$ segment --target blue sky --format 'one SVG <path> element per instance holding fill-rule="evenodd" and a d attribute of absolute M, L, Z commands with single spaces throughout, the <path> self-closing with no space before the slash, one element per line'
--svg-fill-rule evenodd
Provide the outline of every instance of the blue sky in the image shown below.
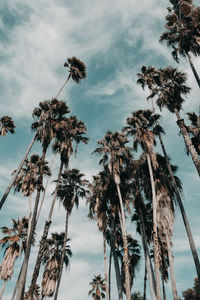
<path fill-rule="evenodd" d="M 63 65 L 67 58 L 75 56 L 84 61 L 87 67 L 87 79 L 79 85 L 70 82 L 61 95 L 59 99 L 67 102 L 73 114 L 86 123 L 88 135 L 90 139 L 88 146 L 81 146 L 77 158 L 71 160 L 70 167 L 78 167 L 89 179 L 99 171 L 98 157 L 91 156 L 98 139 L 102 138 L 107 130 L 120 130 L 132 111 L 151 107 L 146 98 L 148 91 L 144 91 L 136 84 L 137 74 L 143 65 L 153 65 L 160 67 L 167 65 L 177 66 L 171 57 L 170 50 L 158 42 L 160 36 L 164 29 L 166 8 L 169 4 L 167 0 L 151 0 L 147 1 L 135 0 L 84 0 L 69 1 L 65 0 L 49 1 L 1 0 L 0 7 L 0 67 L 1 115 L 9 115 L 14 119 L 17 127 L 15 136 L 8 135 L 1 139 L 0 174 L 0 191 L 3 193 L 10 179 L 11 172 L 15 169 L 32 137 L 31 127 L 33 109 L 41 101 L 53 98 L 68 75 Z M 103 273 L 102 238 L 95 225 L 86 219 L 87 208 L 83 202 L 78 211 L 74 210 L 70 220 L 69 234 L 72 240 L 71 245 L 74 254 L 69 272 L 63 274 L 60 299 L 64 300 L 67 296 L 73 300 L 88 299 L 89 282 L 94 274 Z M 200 226 L 199 215 L 199 180 L 190 158 L 186 156 L 185 149 L 173 115 L 163 110 L 163 125 L 167 133 L 165 139 L 169 155 L 179 167 L 178 175 L 183 182 L 184 190 L 183 200 L 199 252 L 200 243 L 198 230 Z M 173 245 L 175 269 L 179 293 L 192 286 L 195 272 L 180 214 L 177 208 Z M 12 193 L 1 212 L 1 226 L 11 224 L 10 219 L 27 214 L 28 204 L 20 195 Z M 178 67 L 188 73 L 188 84 L 192 87 L 192 91 L 184 105 L 182 115 L 190 110 L 198 112 L 199 100 L 199 90 L 186 60 L 182 59 Z M 57 205 L 53 218 L 52 232 L 64 230 L 64 213 L 62 208 Z M 51 183 L 43 212 L 38 227 L 41 234 L 54 185 Z M 143 258 L 133 289 L 142 291 L 143 281 Z M 4 299 L 9 299 L 20 265 L 20 260 L 18 260 L 13 278 L 8 284 Z M 30 275 L 38 247 L 35 247 L 31 259 L 29 273 Z M 56 178 L 56 171 L 60 161 L 56 161 L 53 170 L 52 180 Z M 39 145 L 34 145 L 33 152 L 41 151 Z M 195 64 L 200 71 L 199 59 L 194 58 Z M 168 299 L 171 299 L 170 284 L 168 284 Z M 51 150 L 48 151 L 48 161 L 52 159 Z M 135 234 L 133 226 L 129 226 L 129 232 Z M 115 284 L 113 281 L 113 296 Z"/>

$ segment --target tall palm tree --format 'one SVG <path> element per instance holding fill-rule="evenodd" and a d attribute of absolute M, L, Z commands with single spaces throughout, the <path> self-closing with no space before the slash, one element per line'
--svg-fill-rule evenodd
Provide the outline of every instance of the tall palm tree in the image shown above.
<path fill-rule="evenodd" d="M 161 300 L 160 279 L 159 269 L 158 246 L 157 220 L 157 202 L 155 184 L 153 170 L 155 171 L 158 167 L 156 155 L 153 150 L 154 145 L 156 145 L 155 135 L 159 134 L 158 133 L 157 122 L 160 117 L 158 114 L 154 114 L 149 110 L 138 110 L 140 111 L 133 112 L 131 117 L 127 118 L 127 122 L 128 126 L 124 127 L 124 131 L 129 135 L 133 136 L 133 146 L 136 151 L 139 144 L 144 151 L 147 159 L 150 178 L 151 184 L 152 195 L 153 213 L 153 230 L 154 252 L 154 261 L 156 281 L 156 289 L 157 299 Z"/>
<path fill-rule="evenodd" d="M 16 128 L 15 124 L 14 123 L 14 122 L 11 117 L 7 116 L 4 116 L 0 118 L 0 136 L 5 136 L 9 131 L 12 135 L 13 134 L 15 133 L 14 128 Z"/>
<path fill-rule="evenodd" d="M 108 131 L 102 140 L 99 140 L 98 143 L 101 147 L 96 148 L 93 153 L 98 153 L 104 156 L 101 158 L 100 163 L 107 167 L 110 173 L 114 180 L 118 194 L 120 207 L 118 212 L 120 220 L 121 228 L 123 236 L 124 250 L 124 257 L 123 255 L 125 270 L 125 284 L 126 296 L 127 300 L 131 300 L 130 285 L 129 265 L 128 256 L 128 249 L 126 229 L 125 218 L 124 206 L 121 194 L 120 185 L 120 177 L 121 169 L 125 168 L 132 159 L 131 148 L 125 145 L 129 143 L 124 134 L 117 132 L 113 132 Z"/>
<path fill-rule="evenodd" d="M 50 176 L 51 174 L 48 166 L 46 161 L 45 161 L 40 157 L 36 155 L 35 164 L 37 167 L 37 187 L 36 185 L 37 190 L 33 214 L 32 218 L 30 231 L 27 246 L 23 263 L 21 273 L 18 284 L 18 289 L 16 298 L 17 300 L 21 300 L 22 294 L 23 296 L 25 286 L 29 259 L 31 248 L 34 231 L 35 230 L 37 213 L 39 202 L 41 190 L 43 189 L 43 176 Z"/>
<path fill-rule="evenodd" d="M 200 154 L 200 112 L 199 115 L 198 115 L 193 112 L 194 113 L 187 113 L 189 119 L 191 123 L 191 125 L 186 127 L 188 131 L 190 136 L 191 136 L 191 140 L 195 148 L 195 149 L 199 156 Z"/>
<path fill-rule="evenodd" d="M 86 67 L 84 63 L 75 57 L 71 57 L 73 58 L 68 58 L 68 63 L 65 63 L 64 67 L 69 67 L 69 75 L 67 79 L 62 86 L 58 92 L 55 98 L 52 99 L 52 101 L 58 101 L 57 99 L 66 84 L 70 78 L 78 84 L 81 80 L 86 78 Z M 16 172 L 11 181 L 2 198 L 0 202 L 0 209 L 1 209 L 13 185 L 17 175 L 22 167 L 24 163 L 24 162 L 28 155 L 37 137 L 39 130 L 38 126 L 33 126 L 38 129 L 37 130 L 31 142 L 28 147 L 24 156 Z M 41 125 L 42 118 L 41 120 L 40 118 L 39 125 Z M 34 110 L 34 114 L 35 116 L 35 112 Z"/>
<path fill-rule="evenodd" d="M 197 273 L 199 279 L 200 281 L 200 264 L 198 256 L 197 251 L 193 238 L 189 223 L 187 217 L 183 203 L 181 197 L 180 191 L 173 173 L 169 158 L 168 157 L 161 135 L 165 131 L 158 131 L 158 135 L 161 146 L 166 162 L 168 170 L 169 173 L 171 178 L 171 182 L 173 185 L 181 213 L 188 238 L 195 265 Z M 147 100 L 150 98 L 153 99 L 152 97 L 156 95 L 159 88 L 162 84 L 161 85 L 162 78 L 162 74 L 161 76 L 162 69 L 155 69 L 157 68 L 151 66 L 147 68 L 143 66 L 141 70 L 142 72 L 138 74 L 137 74 L 139 78 L 137 83 L 141 84 L 143 90 L 146 85 L 147 85 L 151 93 Z M 190 133 L 192 129 L 192 131 L 193 131 L 191 126 L 188 126 L 186 130 Z M 190 141 L 194 143 L 194 144 L 196 151 L 197 149 L 195 145 L 196 145 L 196 139 Z M 197 132 L 196 130 L 195 128 L 195 132 Z M 154 111 L 154 106 L 153 109 Z"/>
<path fill-rule="evenodd" d="M 0 266 L 0 279 L 5 281 L 0 295 L 0 299 L 2 298 L 3 292 L 5 288 L 7 281 L 11 279 L 14 271 L 14 265 L 16 260 L 20 254 L 21 253 L 25 251 L 26 247 L 27 234 L 28 226 L 28 218 L 24 217 L 21 219 L 16 220 L 12 219 L 13 225 L 11 228 L 9 228 L 5 226 L 1 228 L 2 233 L 6 236 L 0 239 L 0 244 L 4 249 L 5 247 L 5 252 L 3 260 Z"/>
<path fill-rule="evenodd" d="M 172 54 L 173 57 L 178 64 L 179 60 L 179 56 L 187 57 L 196 80 L 200 89 L 200 79 L 192 61 L 191 57 L 191 53 L 196 56 L 200 56 L 200 42 L 199 44 L 200 36 L 200 27 L 199 23 L 200 19 L 200 8 L 195 6 L 193 3 L 193 0 L 181 0 L 173 1 L 171 0 L 172 8 L 168 6 L 168 14 L 166 17 L 166 31 L 161 35 L 160 40 L 161 42 L 165 41 L 168 47 L 170 47 L 173 49 Z"/>
<path fill-rule="evenodd" d="M 41 288 L 41 293 L 42 299 L 46 296 L 51 297 L 49 296 L 53 296 L 56 287 L 56 283 L 58 279 L 61 260 L 62 254 L 64 249 L 64 262 L 66 267 L 68 267 L 69 263 L 69 258 L 73 255 L 69 246 L 65 244 L 64 246 L 64 238 L 65 234 L 63 233 L 60 234 L 56 233 L 52 233 L 51 238 L 46 240 L 46 246 L 43 258 L 43 264 L 45 265 L 45 269 L 43 275 L 42 283 Z"/>
<path fill-rule="evenodd" d="M 65 253 L 65 249 L 67 241 L 68 231 L 68 227 L 69 217 L 71 213 L 75 203 L 78 209 L 80 197 L 81 199 L 85 198 L 88 192 L 86 188 L 88 181 L 82 178 L 84 175 L 77 169 L 66 170 L 61 176 L 61 179 L 58 186 L 57 198 L 62 202 L 64 207 L 66 211 L 65 228 L 65 232 L 64 236 L 63 247 L 60 264 L 59 267 L 59 271 L 56 289 L 55 293 L 54 300 L 57 300 L 62 274 Z"/>
<path fill-rule="evenodd" d="M 102 276 L 99 274 L 100 275 L 95 275 L 91 282 L 89 283 L 92 288 L 91 289 L 88 293 L 88 295 L 92 297 L 93 299 L 94 300 L 101 300 L 105 298 L 105 293 L 104 295 L 105 289 L 105 285 L 104 281 L 106 281 L 100 277 Z"/>
<path fill-rule="evenodd" d="M 53 145 L 53 151 L 60 153 L 60 166 L 58 174 L 56 186 L 47 220 L 46 220 L 44 228 L 42 237 L 41 237 L 39 249 L 34 269 L 30 289 L 30 299 L 39 274 L 40 267 L 43 254 L 45 241 L 48 235 L 49 229 L 51 225 L 51 220 L 56 199 L 57 195 L 58 187 L 64 166 L 67 168 L 70 156 L 73 152 L 77 153 L 77 147 L 81 141 L 87 145 L 88 138 L 85 136 L 86 132 L 86 127 L 83 121 L 78 120 L 75 115 L 70 117 L 61 119 L 60 122 L 57 122 L 56 127 L 55 133 L 56 133 L 55 141 Z M 75 145 L 75 150 L 73 149 Z"/>
<path fill-rule="evenodd" d="M 185 124 L 183 119 L 181 119 L 180 112 L 182 105 L 185 100 L 183 96 L 188 94 L 190 92 L 190 88 L 186 85 L 186 81 L 187 77 L 185 73 L 179 71 L 175 68 L 169 67 L 164 67 L 166 68 L 155 70 L 155 72 L 159 78 L 159 81 L 155 82 L 154 80 L 154 86 L 152 90 L 152 86 L 149 88 L 150 92 L 149 98 L 156 98 L 156 102 L 161 110 L 164 106 L 171 112 L 176 114 L 177 119 L 177 123 L 183 136 L 186 146 L 191 155 L 193 161 L 200 177 L 200 161 L 197 153 L 194 147 L 187 131 L 187 128 Z M 144 86 L 148 86 L 148 82 L 144 82 Z M 140 77 L 140 74 L 137 75 Z"/>

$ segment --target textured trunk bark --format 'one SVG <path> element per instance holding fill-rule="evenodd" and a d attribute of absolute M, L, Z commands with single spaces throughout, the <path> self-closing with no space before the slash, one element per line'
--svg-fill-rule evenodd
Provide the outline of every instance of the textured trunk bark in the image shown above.
<path fill-rule="evenodd" d="M 119 300 L 123 300 L 122 287 L 122 283 L 120 271 L 118 259 L 115 251 L 115 247 L 114 230 L 114 222 L 112 219 L 111 236 L 111 248 L 113 256 L 115 269 L 116 278 L 118 293 Z"/>
<path fill-rule="evenodd" d="M 21 299 L 23 296 L 23 292 L 26 281 L 27 270 L 28 266 L 28 262 L 30 254 L 31 246 L 32 241 L 35 227 L 36 221 L 37 211 L 39 202 L 40 194 L 40 190 L 38 190 L 36 196 L 36 197 L 33 214 L 30 233 L 28 241 L 28 245 L 25 252 L 25 255 L 22 268 L 21 275 L 19 280 L 18 289 L 17 293 L 16 300 L 21 300 Z"/>
<path fill-rule="evenodd" d="M 2 300 L 2 297 L 6 286 L 7 280 L 4 280 L 4 281 L 1 291 L 0 296 L 0 300 Z"/>
<path fill-rule="evenodd" d="M 65 251 L 67 241 L 68 231 L 68 224 L 69 214 L 70 213 L 66 212 L 65 230 L 64 240 L 62 252 L 60 264 L 59 272 L 56 288 L 54 299 L 55 300 L 57 300 L 58 294 L 59 289 L 61 281 L 62 273 L 64 261 Z"/>
<path fill-rule="evenodd" d="M 200 265 L 199 258 L 197 252 L 197 251 L 193 238 L 189 223 L 185 211 L 180 194 L 178 190 L 178 189 L 173 173 L 165 148 L 164 144 L 160 135 L 159 134 L 159 138 L 160 142 L 166 162 L 168 169 L 172 182 L 176 195 L 179 206 L 184 224 L 185 226 L 185 228 L 189 242 L 195 265 L 198 278 L 198 279 L 200 283 Z"/>
<path fill-rule="evenodd" d="M 144 281 L 144 287 L 143 296 L 143 300 L 146 300 L 146 288 L 147 274 L 146 259 L 145 261 L 145 268 Z"/>
<path fill-rule="evenodd" d="M 145 235 L 145 231 L 143 217 L 141 213 L 141 211 L 139 215 L 140 221 L 140 228 L 142 239 L 143 248 L 144 252 L 146 268 L 147 268 L 147 273 L 149 285 L 150 292 L 152 300 L 156 300 L 156 285 L 155 278 L 153 270 L 151 263 L 148 247 Z"/>
<path fill-rule="evenodd" d="M 191 156 L 196 168 L 199 175 L 200 177 L 200 160 L 192 142 L 188 134 L 186 127 L 184 123 L 184 122 L 183 118 L 182 120 L 177 109 L 174 110 L 176 114 L 178 120 L 177 123 L 183 136 L 185 143 L 191 155 Z"/>
<path fill-rule="evenodd" d="M 189 62 L 195 78 L 200 89 L 200 79 L 196 70 L 192 61 L 191 56 L 189 53 L 187 54 Z"/>
<path fill-rule="evenodd" d="M 154 265 L 155 269 L 156 285 L 156 290 L 157 300 L 161 300 L 160 280 L 159 265 L 158 253 L 159 253 L 158 249 L 158 245 L 157 226 L 157 212 L 156 214 L 157 208 L 157 202 L 155 189 L 155 185 L 154 181 L 152 168 L 151 163 L 150 156 L 147 152 L 147 159 L 150 177 L 152 190 L 153 211 L 153 232 L 154 250 Z"/>
<path fill-rule="evenodd" d="M 13 291 L 13 293 L 11 299 L 12 300 L 16 299 L 15 298 L 16 292 L 18 288 L 19 280 L 21 275 L 22 267 L 22 265 L 20 271 L 20 272 L 18 276 L 17 283 L 16 281 L 15 287 Z"/>
<path fill-rule="evenodd" d="M 162 280 L 162 288 L 163 296 L 163 300 L 167 300 L 166 296 L 165 285 L 163 278 Z"/>
<path fill-rule="evenodd" d="M 176 285 L 176 283 L 174 271 L 173 260 L 171 248 L 169 237 L 166 233 L 166 236 L 167 247 L 169 262 L 170 270 L 170 274 L 172 289 L 173 296 L 173 300 L 178 300 L 178 295 Z"/>
<path fill-rule="evenodd" d="M 28 241 L 30 233 L 31 225 L 32 210 L 31 203 L 31 195 L 29 195 L 29 219 L 28 224 L 27 239 L 27 247 L 28 245 Z"/>
<path fill-rule="evenodd" d="M 32 277 L 31 285 L 29 289 L 29 293 L 28 300 L 32 300 L 34 290 L 39 274 L 40 268 L 44 250 L 44 246 L 46 242 L 46 239 L 48 235 L 49 229 L 51 225 L 51 220 L 53 212 L 53 209 L 54 207 L 57 194 L 57 190 L 58 186 L 61 176 L 63 168 L 63 162 L 61 162 L 61 163 L 58 175 L 56 187 L 50 210 L 47 221 L 45 223 L 43 234 L 41 239 L 38 253 L 34 269 Z"/>
<path fill-rule="evenodd" d="M 108 278 L 109 276 L 109 296 L 110 300 L 111 300 L 111 271 L 112 257 L 112 251 L 110 246 L 109 264 L 109 273 Z"/>
<path fill-rule="evenodd" d="M 16 178 L 20 171 L 24 163 L 24 162 L 26 159 L 34 143 L 37 135 L 37 131 L 33 138 L 23 158 L 18 168 L 13 176 L 13 178 L 12 178 L 10 183 L 3 196 L 0 202 L 0 209 L 1 209 L 11 189 L 16 179 Z"/>
<path fill-rule="evenodd" d="M 108 274 L 107 269 L 108 269 L 107 265 L 107 261 L 106 246 L 106 238 L 104 232 L 103 235 L 103 244 L 104 260 L 105 276 L 106 293 L 106 299 L 109 300 L 110 300 L 109 298 L 109 294 L 108 279 Z"/>
<path fill-rule="evenodd" d="M 125 218 L 124 209 L 121 193 L 120 189 L 119 184 L 115 182 L 116 186 L 120 204 L 120 208 L 119 217 L 121 212 L 121 227 L 123 240 L 124 252 L 123 260 L 125 268 L 125 282 L 126 298 L 127 300 L 131 300 L 131 294 L 130 283 L 129 266 L 128 247 L 127 239 L 126 228 Z"/>

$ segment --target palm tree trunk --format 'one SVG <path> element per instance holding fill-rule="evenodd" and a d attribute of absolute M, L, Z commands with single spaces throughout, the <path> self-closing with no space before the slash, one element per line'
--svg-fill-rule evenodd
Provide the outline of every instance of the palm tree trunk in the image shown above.
<path fill-rule="evenodd" d="M 145 262 L 145 268 L 144 281 L 144 289 L 143 296 L 143 300 L 146 300 L 146 286 L 147 276 L 147 272 L 146 259 Z"/>
<path fill-rule="evenodd" d="M 109 275 L 108 273 L 109 281 L 109 299 L 111 299 L 111 271 L 112 257 L 112 251 L 110 246 L 110 250 L 109 263 Z"/>
<path fill-rule="evenodd" d="M 31 225 L 32 210 L 31 203 L 31 195 L 29 195 L 29 219 L 28 223 L 27 238 L 27 247 L 28 245 L 28 241 L 30 233 Z"/>
<path fill-rule="evenodd" d="M 7 280 L 8 279 L 4 280 L 4 281 L 1 291 L 0 296 L 0 300 L 2 300 L 2 297 L 6 286 Z"/>
<path fill-rule="evenodd" d="M 63 162 L 61 161 L 60 167 L 57 180 L 56 189 L 55 187 L 54 197 L 53 197 L 51 206 L 47 221 L 46 220 L 45 224 L 42 237 L 40 241 L 40 244 L 38 253 L 34 269 L 32 277 L 31 285 L 29 289 L 29 293 L 28 300 L 32 300 L 34 290 L 39 274 L 40 268 L 44 250 L 44 248 L 48 234 L 51 224 L 51 220 L 55 203 L 55 199 L 56 201 L 58 187 L 60 180 L 63 168 Z"/>
<path fill-rule="evenodd" d="M 107 262 L 106 247 L 106 238 L 104 232 L 103 235 L 103 244 L 104 256 L 104 260 L 105 276 L 106 292 L 106 296 L 107 300 L 111 300 L 109 299 L 109 295 L 108 280 L 107 266 Z"/>
<path fill-rule="evenodd" d="M 121 213 L 121 226 L 123 241 L 124 249 L 124 253 L 123 260 L 125 268 L 125 282 L 126 298 L 127 300 L 131 300 L 131 294 L 130 283 L 129 266 L 128 247 L 127 239 L 126 228 L 125 217 L 123 204 L 119 183 L 116 182 L 116 178 L 115 181 L 115 182 L 119 199 L 120 205 L 119 218 Z"/>
<path fill-rule="evenodd" d="M 163 300 L 167 300 L 166 296 L 165 285 L 164 279 L 162 277 L 162 288 L 163 296 Z"/>
<path fill-rule="evenodd" d="M 195 78 L 200 89 L 200 79 L 196 70 L 192 61 L 191 56 L 188 52 L 187 56 L 192 70 Z"/>
<path fill-rule="evenodd" d="M 176 195 L 179 206 L 184 224 L 185 226 L 185 228 L 189 242 L 195 265 L 198 278 L 198 279 L 200 283 L 200 265 L 199 258 L 197 252 L 196 246 L 195 245 L 190 227 L 182 200 L 179 192 L 178 189 L 173 173 L 165 148 L 165 147 L 160 134 L 159 133 L 159 138 L 160 142 L 163 152 L 166 162 L 168 169 L 172 182 Z"/>
<path fill-rule="evenodd" d="M 29 237 L 28 241 L 28 245 L 25 252 L 25 255 L 22 268 L 21 275 L 19 280 L 17 296 L 16 295 L 16 300 L 21 300 L 24 287 L 26 282 L 26 278 L 28 266 L 28 262 L 30 254 L 31 247 L 34 231 L 36 223 L 36 219 L 38 206 L 39 202 L 40 194 L 40 190 L 37 190 L 36 198 L 34 208 L 32 220 L 31 224 L 31 228 Z"/>
<path fill-rule="evenodd" d="M 61 258 L 59 272 L 56 288 L 54 299 L 55 300 L 57 300 L 58 294 L 59 289 L 61 280 L 63 267 L 65 254 L 65 250 L 67 241 L 68 229 L 68 223 L 69 215 L 68 211 L 66 211 L 66 215 L 65 228 L 65 232 L 63 246 Z"/>
<path fill-rule="evenodd" d="M 113 256 L 115 269 L 116 278 L 118 294 L 119 300 L 123 300 L 122 287 L 122 283 L 120 271 L 118 259 L 115 251 L 115 247 L 114 230 L 114 220 L 112 220 L 111 231 L 111 248 Z"/>
<path fill-rule="evenodd" d="M 144 248 L 145 263 L 147 271 L 148 280 L 149 284 L 150 292 L 152 300 L 156 300 L 156 285 L 155 278 L 153 270 L 149 253 L 149 251 L 147 243 L 145 236 L 145 232 L 143 216 L 141 212 L 139 212 L 140 224 L 140 230 L 142 238 L 143 250 Z"/>
<path fill-rule="evenodd" d="M 200 177 L 200 160 L 192 142 L 189 136 L 183 119 L 182 120 L 177 109 L 174 110 L 176 114 L 178 120 L 177 123 L 179 127 L 185 141 L 185 143 L 191 155 L 191 156 L 196 168 L 199 175 Z"/>
<path fill-rule="evenodd" d="M 171 248 L 170 242 L 168 234 L 166 234 L 166 239 L 168 255 L 169 261 L 170 271 L 170 275 L 172 288 L 173 298 L 174 300 L 178 300 L 178 295 L 176 285 L 176 283 L 174 271 L 173 260 Z"/>
<path fill-rule="evenodd" d="M 159 269 L 158 248 L 158 244 L 157 225 L 157 202 L 155 189 L 155 185 L 154 181 L 152 168 L 151 163 L 150 156 L 147 152 L 147 159 L 150 177 L 152 190 L 153 211 L 153 231 L 154 249 L 154 262 L 156 281 L 156 290 L 157 300 L 161 300 L 160 279 Z"/>
<path fill-rule="evenodd" d="M 13 178 L 12 178 L 10 183 L 3 196 L 0 202 L 0 209 L 1 209 L 11 189 L 16 179 L 16 178 L 20 171 L 32 147 L 36 139 L 37 133 L 38 132 L 36 132 L 26 152 L 18 168 L 13 176 Z"/>
<path fill-rule="evenodd" d="M 59 95 L 65 86 L 66 84 L 69 80 L 71 76 L 71 72 L 69 75 L 62 86 L 61 87 L 56 96 L 55 99 L 57 99 Z"/>
<path fill-rule="evenodd" d="M 15 286 L 11 299 L 12 300 L 16 299 L 15 298 L 15 297 L 18 287 L 20 276 L 21 276 L 22 268 L 23 265 L 22 264 L 19 275 L 18 276 L 17 281 L 15 285 Z"/>

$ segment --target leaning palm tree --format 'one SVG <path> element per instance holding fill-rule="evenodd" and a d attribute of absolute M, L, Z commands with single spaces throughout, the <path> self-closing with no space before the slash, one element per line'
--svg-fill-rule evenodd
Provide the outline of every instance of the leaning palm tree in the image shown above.
<path fill-rule="evenodd" d="M 68 58 L 68 62 L 69 64 L 64 66 L 71 68 L 70 69 L 70 73 L 67 79 L 63 85 L 60 89 L 55 98 L 52 99 L 52 101 L 58 101 L 57 99 L 63 89 L 65 85 L 71 77 L 76 83 L 79 83 L 81 80 L 86 78 L 86 68 L 83 62 L 79 60 L 75 57 L 71 57 L 73 58 Z M 1 209 L 11 189 L 18 174 L 24 163 L 24 162 L 28 155 L 34 143 L 38 136 L 39 130 L 39 126 L 38 127 L 36 123 L 32 128 L 36 128 L 36 132 L 31 142 L 28 147 L 24 156 L 16 172 L 11 181 L 2 198 L 0 202 L 0 209 Z M 41 125 L 43 121 L 45 121 L 46 116 L 42 114 L 44 117 L 44 119 L 41 118 L 38 124 L 38 125 Z M 36 116 L 39 111 L 37 113 L 34 109 L 34 115 Z M 50 127 L 48 130 L 50 131 Z"/>
<path fill-rule="evenodd" d="M 42 158 L 37 155 L 36 156 L 35 160 L 35 164 L 37 167 L 37 187 L 36 185 L 37 191 L 36 196 L 33 213 L 28 241 L 24 259 L 18 284 L 18 289 L 16 298 L 17 300 L 21 300 L 22 294 L 23 296 L 25 286 L 29 259 L 31 248 L 33 238 L 34 230 L 35 230 L 37 213 L 40 198 L 40 194 L 43 189 L 43 178 L 46 174 L 46 176 L 50 176 L 51 174 L 46 160 L 45 162 Z"/>
<path fill-rule="evenodd" d="M 197 251 L 193 238 L 189 223 L 181 197 L 181 194 L 175 178 L 173 172 L 165 147 L 161 134 L 165 131 L 158 131 L 158 135 L 161 146 L 165 159 L 167 166 L 171 179 L 171 184 L 173 185 L 174 189 L 181 213 L 189 242 L 195 265 L 198 278 L 200 279 L 200 264 L 198 256 Z M 139 78 L 137 82 L 142 85 L 143 90 L 147 85 L 150 91 L 150 96 L 146 99 L 152 98 L 157 94 L 159 87 L 163 84 L 161 83 L 162 79 L 162 69 L 157 69 L 151 66 L 147 68 L 143 66 L 141 70 L 141 73 L 137 74 Z M 187 126 L 186 130 L 187 130 L 189 135 L 195 131 L 197 134 L 198 124 L 195 122 L 198 120 L 191 120 L 192 126 Z M 196 144 L 196 137 L 194 141 L 192 136 L 191 143 L 193 142 L 195 148 L 198 154 L 197 147 L 198 140 Z M 189 118 L 195 119 L 189 113 Z M 195 130 L 193 131 L 193 125 Z M 193 122 L 196 124 L 195 126 Z M 154 106 L 153 109 L 154 111 Z"/>
<path fill-rule="evenodd" d="M 4 116 L 0 118 L 0 136 L 5 136 L 9 131 L 12 135 L 13 134 L 15 133 L 14 128 L 16 128 L 16 125 L 15 127 L 14 122 L 11 117 L 5 116 Z"/>
<path fill-rule="evenodd" d="M 47 220 L 46 220 L 42 236 L 40 241 L 40 245 L 33 273 L 32 278 L 30 289 L 30 298 L 36 283 L 39 273 L 42 258 L 43 254 L 45 241 L 48 235 L 49 230 L 51 225 L 51 220 L 56 199 L 57 195 L 58 187 L 63 169 L 63 168 L 68 166 L 70 156 L 73 152 L 77 153 L 77 146 L 82 142 L 87 145 L 88 138 L 85 136 L 86 132 L 86 127 L 83 121 L 78 120 L 75 115 L 70 117 L 61 119 L 56 125 L 55 133 L 56 133 L 55 141 L 53 145 L 53 151 L 60 154 L 60 166 L 56 182 L 56 186 Z M 75 146 L 75 151 L 74 149 Z"/>
<path fill-rule="evenodd" d="M 46 246 L 45 251 L 43 257 L 43 264 L 45 265 L 45 269 L 43 275 L 41 289 L 41 295 L 42 299 L 46 296 L 50 297 L 54 294 L 56 286 L 56 283 L 58 279 L 61 260 L 62 254 L 64 249 L 64 262 L 66 267 L 68 267 L 69 263 L 69 258 L 73 255 L 69 246 L 65 244 L 64 246 L 64 233 L 59 234 L 57 233 L 51 233 L 52 237 L 51 238 L 46 240 Z"/>
<path fill-rule="evenodd" d="M 65 249 L 67 241 L 68 231 L 68 227 L 69 217 L 75 204 L 78 208 L 79 204 L 79 200 L 85 198 L 88 192 L 86 188 L 88 181 L 82 178 L 84 175 L 77 169 L 66 170 L 61 176 L 61 179 L 58 186 L 57 198 L 62 202 L 64 207 L 66 211 L 65 228 L 65 232 L 63 244 L 63 248 L 60 261 L 58 278 L 57 283 L 54 300 L 57 300 L 62 274 L 64 260 L 65 254 Z"/>
<path fill-rule="evenodd" d="M 185 100 L 184 97 L 186 95 L 190 92 L 190 88 L 186 84 L 187 77 L 185 73 L 179 71 L 175 68 L 169 67 L 164 67 L 166 68 L 161 68 L 155 71 L 160 80 L 156 82 L 154 80 L 154 85 L 153 89 L 147 85 L 149 84 L 146 82 L 144 82 L 144 86 L 148 86 L 151 93 L 148 98 L 152 98 L 156 99 L 156 102 L 161 111 L 164 106 L 171 112 L 176 114 L 177 119 L 177 123 L 183 136 L 186 146 L 191 155 L 193 161 L 200 177 L 200 160 L 188 134 L 186 125 L 180 115 L 180 111 Z M 140 76 L 140 74 L 137 75 Z"/>
<path fill-rule="evenodd" d="M 131 300 L 130 285 L 129 265 L 128 256 L 128 249 L 125 218 L 124 206 L 121 194 L 120 185 L 121 181 L 120 177 L 122 169 L 125 169 L 132 159 L 131 148 L 127 146 L 128 141 L 123 133 L 116 132 L 112 132 L 108 131 L 102 140 L 99 140 L 98 143 L 101 147 L 96 148 L 93 153 L 98 153 L 104 156 L 101 158 L 100 163 L 107 167 L 110 173 L 114 180 L 118 195 L 119 199 L 119 203 L 120 205 L 118 211 L 123 237 L 124 249 L 124 253 L 123 260 L 124 258 L 125 276 L 125 284 L 126 296 L 127 300 Z"/>
<path fill-rule="evenodd" d="M 133 112 L 131 117 L 127 118 L 127 122 L 128 126 L 124 127 L 124 131 L 129 135 L 133 136 L 133 145 L 135 150 L 137 150 L 139 144 L 146 155 L 146 159 L 147 159 L 150 178 L 151 184 L 152 195 L 153 219 L 153 229 L 154 251 L 154 261 L 156 281 L 156 289 L 157 299 L 161 300 L 160 279 L 159 269 L 158 246 L 157 220 L 157 202 L 155 184 L 154 176 L 153 171 L 157 170 L 158 166 L 156 155 L 153 150 L 154 145 L 156 145 L 155 137 L 158 133 L 158 129 L 157 122 L 161 116 L 157 114 L 152 114 L 151 110 L 138 110 L 140 111 Z"/>
<path fill-rule="evenodd" d="M 0 240 L 0 244 L 4 249 L 5 247 L 5 252 L 3 260 L 0 266 L 0 279 L 5 281 L 0 295 L 0 299 L 2 298 L 3 292 L 5 288 L 7 281 L 11 279 L 14 271 L 14 265 L 17 258 L 21 253 L 25 251 L 26 247 L 27 234 L 28 226 L 28 219 L 25 217 L 21 218 L 23 219 L 13 220 L 12 219 L 13 225 L 11 228 L 9 228 L 5 226 L 1 228 L 2 232 L 5 236 L 1 239 Z"/>
<path fill-rule="evenodd" d="M 168 14 L 166 17 L 166 31 L 161 35 L 160 40 L 161 42 L 165 41 L 168 47 L 173 48 L 172 55 L 176 62 L 179 62 L 180 56 L 187 57 L 196 80 L 200 89 L 200 79 L 195 68 L 191 58 L 191 53 L 196 56 L 200 55 L 200 19 L 200 8 L 195 6 L 193 3 L 193 0 L 177 0 L 175 1 L 171 0 L 172 8 L 168 6 Z"/>
<path fill-rule="evenodd" d="M 104 295 L 105 289 L 105 285 L 104 281 L 106 281 L 100 277 L 102 276 L 99 274 L 100 275 L 95 275 L 92 281 L 92 282 L 89 283 L 92 288 L 91 289 L 88 293 L 88 295 L 92 297 L 93 299 L 94 300 L 101 300 L 105 298 L 105 293 Z"/>

